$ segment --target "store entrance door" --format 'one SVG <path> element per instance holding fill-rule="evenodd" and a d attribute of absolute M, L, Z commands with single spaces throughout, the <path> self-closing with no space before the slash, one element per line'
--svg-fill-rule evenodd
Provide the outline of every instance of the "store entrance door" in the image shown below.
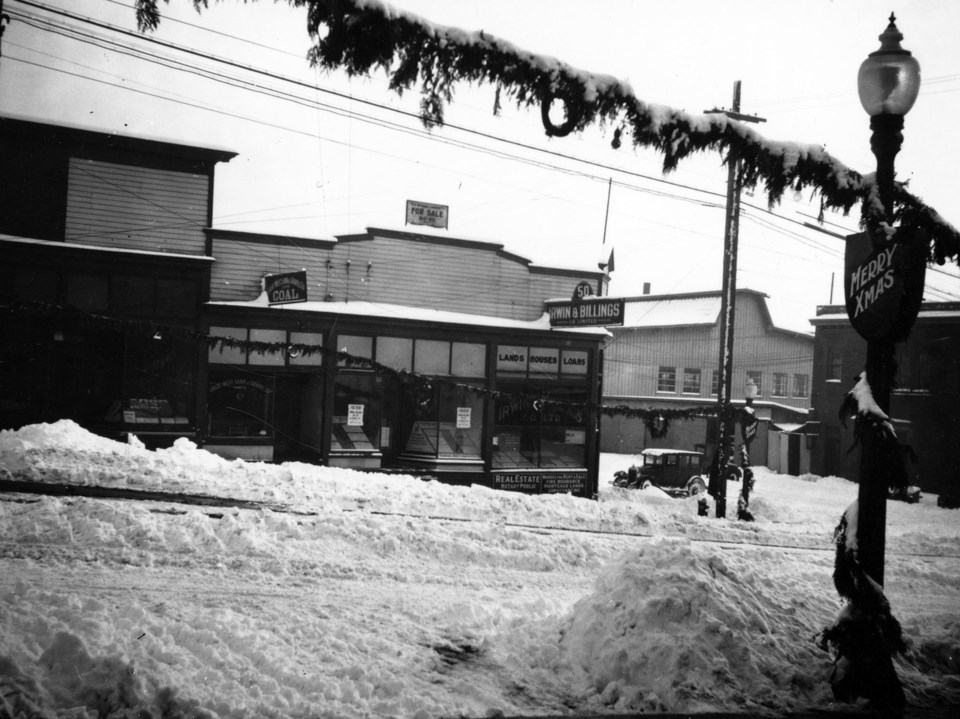
<path fill-rule="evenodd" d="M 296 461 L 314 463 L 319 462 L 321 457 L 321 433 L 322 381 L 320 375 L 304 374 L 295 375 L 277 375 L 275 387 L 274 429 L 274 462 Z"/>

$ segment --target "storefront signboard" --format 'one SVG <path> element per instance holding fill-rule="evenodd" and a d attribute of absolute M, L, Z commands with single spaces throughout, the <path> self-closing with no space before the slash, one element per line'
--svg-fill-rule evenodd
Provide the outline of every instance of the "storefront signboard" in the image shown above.
<path fill-rule="evenodd" d="M 570 493 L 585 496 L 587 484 L 587 471 L 562 472 L 496 471 L 493 474 L 493 488 L 498 490 L 515 491 L 530 493 Z"/>
<path fill-rule="evenodd" d="M 625 302 L 623 298 L 602 298 L 588 298 L 578 301 L 562 301 L 550 302 L 547 307 L 552 327 L 612 326 L 623 326 Z"/>
<path fill-rule="evenodd" d="M 521 346 L 499 345 L 497 353 L 497 373 L 510 372 L 526 373 L 527 369 L 527 346 Z"/>
<path fill-rule="evenodd" d="M 528 361 L 530 374 L 535 377 L 550 377 L 554 378 L 558 375 L 560 350 L 556 348 L 543 348 L 529 347 Z"/>
<path fill-rule="evenodd" d="M 264 288 L 270 305 L 295 303 L 307 301 L 307 287 L 306 270 L 301 271 L 266 275 L 264 279 Z"/>
<path fill-rule="evenodd" d="M 440 205 L 408 200 L 406 203 L 406 224 L 417 225 L 422 225 L 446 229 L 448 226 L 448 206 Z"/>

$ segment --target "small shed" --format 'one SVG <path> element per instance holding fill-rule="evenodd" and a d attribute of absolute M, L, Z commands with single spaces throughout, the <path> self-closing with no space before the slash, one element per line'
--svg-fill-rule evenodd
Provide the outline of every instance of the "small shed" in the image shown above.
<path fill-rule="evenodd" d="M 807 422 L 802 424 L 780 423 L 772 422 L 769 427 L 768 442 L 767 467 L 775 472 L 797 476 L 810 473 L 811 469 L 811 450 L 819 431 L 817 422 Z"/>

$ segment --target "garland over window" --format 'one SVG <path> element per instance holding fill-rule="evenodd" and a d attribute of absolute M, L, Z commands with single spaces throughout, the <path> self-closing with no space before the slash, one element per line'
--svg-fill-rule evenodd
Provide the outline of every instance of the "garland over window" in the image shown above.
<path fill-rule="evenodd" d="M 579 70 L 548 56 L 534 54 L 488 34 L 435 25 L 416 15 L 399 10 L 377 0 L 287 0 L 288 5 L 307 8 L 308 32 L 316 42 L 307 55 L 311 64 L 330 70 L 343 68 L 350 76 L 380 70 L 388 75 L 390 88 L 399 94 L 417 86 L 421 93 L 421 118 L 426 126 L 442 124 L 444 107 L 451 101 L 456 83 L 491 84 L 496 88 L 495 111 L 503 93 L 521 107 L 539 107 L 547 135 L 562 136 L 594 124 L 615 127 L 612 145 L 619 146 L 628 133 L 635 147 L 654 148 L 662 154 L 664 172 L 674 170 L 683 158 L 707 150 L 721 153 L 726 163 L 735 158 L 742 163 L 745 186 L 754 187 L 762 183 L 771 206 L 779 202 L 786 190 L 817 189 L 823 207 L 848 211 L 860 203 L 862 225 L 875 235 L 884 229 L 884 215 L 873 174 L 863 175 L 845 166 L 820 147 L 767 140 L 749 127 L 720 114 L 694 115 L 638 99 L 629 84 L 613 77 Z M 930 240 L 929 260 L 941 263 L 960 254 L 960 233 L 931 208 L 898 184 L 895 191 L 895 221 L 927 230 Z M 141 30 L 155 29 L 160 20 L 157 0 L 136 0 L 136 15 Z M 549 117 L 551 104 L 564 105 L 566 120 L 558 126 Z M 198 11 L 208 5 L 207 0 L 191 0 Z"/>

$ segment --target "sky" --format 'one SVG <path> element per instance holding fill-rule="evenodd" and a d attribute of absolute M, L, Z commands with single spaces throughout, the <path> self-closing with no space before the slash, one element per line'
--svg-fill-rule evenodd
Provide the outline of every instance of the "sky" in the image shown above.
<path fill-rule="evenodd" d="M 611 486 L 612 474 L 639 459 L 629 455 L 602 455 L 598 501 L 562 495 L 530 495 L 297 463 L 279 465 L 222 460 L 181 438 L 169 449 L 149 451 L 135 438 L 123 443 L 95 436 L 68 420 L 0 431 L 0 471 L 6 480 L 212 496 L 211 504 L 0 493 L 0 714 L 7 716 L 158 716 L 196 719 L 526 716 L 708 711 L 749 713 L 839 709 L 829 689 L 832 655 L 816 646 L 815 635 L 836 620 L 843 607 L 833 585 L 833 528 L 856 495 L 856 485 L 842 478 L 780 475 L 758 466 L 751 504 L 756 523 L 697 516 L 695 498 L 672 498 L 657 489 L 627 490 Z M 888 502 L 885 590 L 909 648 L 895 664 L 909 703 L 905 719 L 954 717 L 960 701 L 960 606 L 958 510 L 939 508 L 932 494 L 915 504 Z M 263 504 L 239 508 L 231 499 Z"/>
<path fill-rule="evenodd" d="M 446 116 L 448 126 L 426 132 L 416 118 L 418 92 L 399 97 L 388 90 L 382 76 L 352 78 L 308 68 L 305 12 L 280 3 L 223 0 L 197 15 L 189 0 L 170 0 L 158 31 L 145 38 L 136 34 L 132 0 L 10 0 L 4 8 L 13 17 L 3 36 L 0 63 L 0 113 L 235 151 L 239 156 L 217 169 L 214 227 L 322 238 L 378 227 L 403 229 L 405 201 L 410 199 L 449 206 L 449 236 L 494 241 L 538 264 L 594 269 L 616 251 L 610 294 L 636 296 L 647 282 L 654 293 L 719 290 L 727 172 L 718 155 L 700 155 L 665 177 L 655 151 L 609 148 L 611 133 L 595 127 L 568 138 L 546 138 L 537 113 L 507 105 L 493 117 L 494 88 L 459 86 Z M 664 3 L 611 0 L 586 3 L 563 0 L 492 0 L 482 3 L 433 0 L 399 0 L 395 5 L 435 23 L 494 34 L 524 49 L 628 81 L 640 99 L 693 113 L 731 106 L 734 82 L 742 82 L 741 111 L 766 119 L 753 127 L 768 138 L 823 146 L 840 161 L 865 174 L 876 169 L 869 145 L 869 121 L 856 96 L 856 73 L 863 58 L 876 49 L 892 9 L 907 47 L 920 62 L 923 80 L 917 104 L 906 118 L 904 147 L 897 160 L 898 178 L 957 227 L 960 213 L 953 201 L 960 179 L 960 135 L 949 120 L 960 107 L 960 51 L 951 28 L 960 27 L 960 4 L 946 0 L 912 0 L 882 7 L 872 0 L 753 1 Z M 829 214 L 816 230 L 817 197 L 789 195 L 769 213 L 763 193 L 743 195 L 738 284 L 767 293 L 776 324 L 806 331 L 817 305 L 842 301 L 843 236 L 856 230 L 858 218 Z M 957 271 L 950 266 L 928 272 L 927 300 L 960 299 Z"/>

